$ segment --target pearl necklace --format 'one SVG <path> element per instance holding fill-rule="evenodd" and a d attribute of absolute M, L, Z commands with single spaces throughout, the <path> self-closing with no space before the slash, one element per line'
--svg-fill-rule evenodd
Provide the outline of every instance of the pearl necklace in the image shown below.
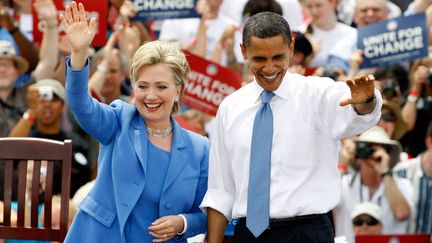
<path fill-rule="evenodd" d="M 164 137 L 169 136 L 172 132 L 172 125 L 170 124 L 167 128 L 163 129 L 159 129 L 155 128 L 147 127 L 147 132 L 155 137 Z"/>

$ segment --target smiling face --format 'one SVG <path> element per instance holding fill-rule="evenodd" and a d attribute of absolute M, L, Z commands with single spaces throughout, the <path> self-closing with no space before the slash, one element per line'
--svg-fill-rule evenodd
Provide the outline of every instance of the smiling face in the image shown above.
<path fill-rule="evenodd" d="M 149 65 L 142 67 L 138 74 L 137 80 L 134 84 L 135 104 L 139 112 L 149 126 L 161 129 L 168 127 L 170 123 L 170 117 L 176 98 L 178 98 L 181 90 L 179 86 L 177 86 L 172 71 L 166 64 L 160 63 L 157 64 Z"/>
<path fill-rule="evenodd" d="M 19 72 L 13 60 L 9 58 L 0 58 L 0 89 L 12 89 L 16 79 L 19 77 Z"/>
<path fill-rule="evenodd" d="M 287 44 L 283 36 L 278 34 L 277 36 L 265 38 L 260 38 L 255 36 L 251 36 L 249 42 L 250 43 L 248 47 L 241 46 L 242 50 L 243 56 L 259 85 L 268 91 L 274 91 L 279 87 L 288 69 L 290 58 L 293 54 L 294 40 L 291 44 Z"/>

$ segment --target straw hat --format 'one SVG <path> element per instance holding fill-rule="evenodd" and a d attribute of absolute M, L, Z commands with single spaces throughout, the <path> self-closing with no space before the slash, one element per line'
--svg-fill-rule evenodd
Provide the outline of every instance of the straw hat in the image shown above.
<path fill-rule="evenodd" d="M 372 144 L 376 144 L 383 145 L 387 148 L 387 152 L 389 153 L 390 157 L 390 168 L 392 168 L 400 159 L 400 153 L 402 152 L 402 148 L 399 142 L 391 139 L 384 129 L 378 126 L 374 126 L 365 132 L 355 139 L 358 142 L 363 142 Z"/>
<path fill-rule="evenodd" d="M 16 55 L 16 51 L 14 47 L 11 42 L 4 40 L 0 40 L 0 58 L 7 58 L 12 59 L 15 63 L 17 68 L 20 73 L 21 74 L 25 73 L 28 69 L 29 65 L 28 61 L 22 57 Z"/>

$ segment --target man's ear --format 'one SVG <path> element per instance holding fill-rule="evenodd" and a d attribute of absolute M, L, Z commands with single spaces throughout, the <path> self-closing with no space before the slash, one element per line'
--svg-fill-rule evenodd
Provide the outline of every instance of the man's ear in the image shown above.
<path fill-rule="evenodd" d="M 244 59 L 245 61 L 249 58 L 247 58 L 247 54 L 246 49 L 243 44 L 240 44 L 241 51 Z"/>
<path fill-rule="evenodd" d="M 292 57 L 294 52 L 295 38 L 296 37 L 292 37 L 291 40 L 291 42 L 289 46 L 290 52 L 290 57 Z"/>

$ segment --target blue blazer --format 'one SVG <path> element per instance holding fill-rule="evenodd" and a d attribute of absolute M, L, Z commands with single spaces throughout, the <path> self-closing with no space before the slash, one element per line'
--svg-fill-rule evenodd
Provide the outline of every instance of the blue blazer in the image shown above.
<path fill-rule="evenodd" d="M 89 95 L 87 89 L 87 82 L 89 74 L 88 64 L 83 70 L 71 70 L 68 59 L 66 91 L 68 103 L 81 127 L 87 132 L 98 140 L 101 144 L 98 164 L 98 174 L 94 187 L 80 205 L 78 212 L 69 231 L 65 242 L 126 242 L 124 232 L 127 220 L 142 192 L 146 183 L 147 147 L 148 140 L 145 123 L 135 107 L 127 103 L 118 100 L 113 102 L 110 106 L 98 102 Z M 162 216 L 184 214 L 187 220 L 187 231 L 180 237 L 174 237 L 172 241 L 186 242 L 186 238 L 205 232 L 207 228 L 207 216 L 198 208 L 207 189 L 209 143 L 207 138 L 183 129 L 173 120 L 173 140 L 171 148 L 171 156 L 166 177 L 161 195 L 158 214 Z"/>

